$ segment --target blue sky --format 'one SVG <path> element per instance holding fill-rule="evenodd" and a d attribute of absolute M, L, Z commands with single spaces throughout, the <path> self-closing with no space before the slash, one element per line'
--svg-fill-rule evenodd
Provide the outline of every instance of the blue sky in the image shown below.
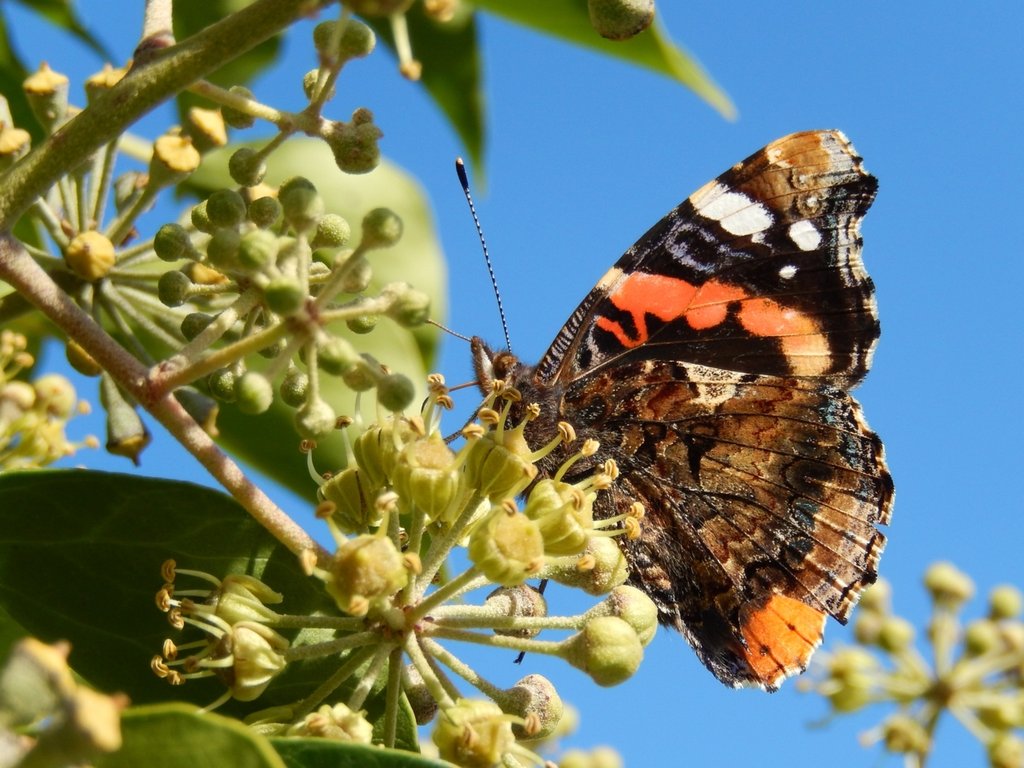
<path fill-rule="evenodd" d="M 883 332 L 871 375 L 857 393 L 872 426 L 884 439 L 898 492 L 881 573 L 894 585 L 896 608 L 920 626 L 928 612 L 919 577 L 930 562 L 948 558 L 975 578 L 981 594 L 1000 582 L 1024 583 L 1020 562 L 1024 523 L 1019 483 L 1024 421 L 1016 393 L 1022 376 L 1020 207 L 1022 83 L 1020 43 L 1024 6 L 1010 2 L 969 4 L 662 2 L 658 9 L 673 38 L 694 53 L 735 101 L 740 117 L 729 123 L 675 83 L 488 17 L 482 24 L 488 111 L 487 190 L 477 200 L 498 274 L 516 351 L 525 359 L 536 359 L 592 284 L 635 238 L 697 187 L 772 139 L 796 130 L 838 127 L 847 133 L 880 183 L 879 197 L 863 225 L 865 262 L 876 283 Z M 797 693 L 791 682 L 775 695 L 725 689 L 704 670 L 681 638 L 663 630 L 652 644 L 637 676 L 617 689 L 596 689 L 577 672 L 539 660 L 533 668 L 551 676 L 583 717 L 570 745 L 614 744 L 630 765 L 896 765 L 856 746 L 856 735 L 875 721 L 871 714 L 810 729 L 826 712 L 822 700 Z M 380 50 L 343 80 L 332 116 L 346 118 L 355 106 L 370 105 L 385 133 L 382 151 L 420 179 L 431 198 L 450 271 L 450 326 L 500 342 L 501 332 L 472 225 L 452 171 L 452 158 L 464 152 L 433 105 L 414 86 L 399 79 L 388 56 Z M 93 71 L 95 58 L 21 20 L 13 26 L 27 55 L 41 53 L 56 68 L 72 74 Z M 298 77 L 309 67 L 310 54 L 293 40 L 278 74 L 253 86 L 261 99 L 294 105 Z M 952 720 L 939 733 L 933 768 L 983 763 L 982 751 Z M 90 26 L 122 57 L 130 53 L 142 8 L 135 4 Z M 446 340 L 438 366 L 451 382 L 471 379 L 468 348 L 457 340 Z M 845 641 L 848 632 L 834 623 L 826 630 L 826 648 Z M 109 5 L 93 0 L 79 4 L 86 19 L 94 19 Z M 154 453 L 145 470 L 159 473 L 162 453 Z M 144 121 L 138 131 L 158 130 L 160 119 Z M 293 511 L 303 506 L 291 497 L 279 497 Z M 509 684 L 523 671 L 509 669 Z"/>

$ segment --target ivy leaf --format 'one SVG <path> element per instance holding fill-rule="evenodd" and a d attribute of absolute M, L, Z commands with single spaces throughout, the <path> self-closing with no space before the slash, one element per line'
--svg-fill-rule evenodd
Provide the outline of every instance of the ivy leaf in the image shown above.
<path fill-rule="evenodd" d="M 603 38 L 591 27 L 586 0 L 475 0 L 475 6 L 509 20 L 565 40 L 635 64 L 676 80 L 690 89 L 728 119 L 735 118 L 735 108 L 727 96 L 707 74 L 694 57 L 672 42 L 668 35 L 657 20 L 649 29 L 626 41 L 612 41 Z"/>
<path fill-rule="evenodd" d="M 317 580 L 305 576 L 294 557 L 227 495 L 188 483 L 93 471 L 15 471 L 0 475 L 0 606 L 27 632 L 48 643 L 63 639 L 71 641 L 70 666 L 99 690 L 126 692 L 136 705 L 179 698 L 196 706 L 210 704 L 224 692 L 216 678 L 194 681 L 173 689 L 150 672 L 149 663 L 168 636 L 177 635 L 154 605 L 154 597 L 161 584 L 160 563 L 171 557 L 182 567 L 222 576 L 242 572 L 259 578 L 286 597 L 274 610 L 305 615 L 319 612 L 338 614 Z M 336 656 L 313 663 L 293 663 L 256 701 L 246 704 L 231 702 L 224 710 L 235 714 L 290 703 L 309 693 L 342 663 Z M 407 705 L 400 709 L 398 746 L 416 749 L 415 722 Z M 364 704 L 371 723 L 383 715 L 382 680 Z"/>
<path fill-rule="evenodd" d="M 283 768 L 286 764 L 271 745 L 268 740 L 236 720 L 212 714 L 198 714 L 194 705 L 178 704 L 164 704 L 129 708 L 122 713 L 121 724 L 123 744 L 120 750 L 95 759 L 97 768 L 208 768 L 227 766 L 234 768 Z"/>
<path fill-rule="evenodd" d="M 44 18 L 54 25 L 64 29 L 104 60 L 112 61 L 112 54 L 103 44 L 83 23 L 75 12 L 73 4 L 67 0 L 18 0 L 20 4 Z"/>
<path fill-rule="evenodd" d="M 423 66 L 421 82 L 453 126 L 474 166 L 479 167 L 482 162 L 485 138 L 484 98 L 481 73 L 481 63 L 475 15 L 464 6 L 460 6 L 452 20 L 443 23 L 433 20 L 424 12 L 421 4 L 415 4 L 405 13 L 413 55 Z M 393 52 L 395 45 L 390 23 L 386 18 L 366 18 L 367 22 Z"/>
<path fill-rule="evenodd" d="M 299 738 L 292 739 L 272 738 L 271 743 L 289 768 L 438 768 L 448 764 L 425 758 L 417 754 L 325 739 Z"/>

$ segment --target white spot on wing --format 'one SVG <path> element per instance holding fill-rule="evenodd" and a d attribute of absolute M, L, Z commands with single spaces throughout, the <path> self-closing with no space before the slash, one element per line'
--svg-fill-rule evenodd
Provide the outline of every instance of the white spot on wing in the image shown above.
<path fill-rule="evenodd" d="M 797 270 L 796 266 L 792 265 L 787 265 L 782 267 L 779 271 L 779 277 L 785 280 L 789 280 L 793 278 L 796 274 Z"/>
<path fill-rule="evenodd" d="M 820 245 L 822 240 L 822 235 L 810 220 L 799 220 L 790 225 L 788 232 L 790 238 L 802 251 L 809 251 L 817 249 Z"/>
<path fill-rule="evenodd" d="M 749 235 L 764 231 L 772 225 L 773 217 L 765 206 L 741 193 L 730 190 L 714 181 L 690 197 L 690 201 L 701 215 L 718 222 L 728 232 L 736 236 Z"/>

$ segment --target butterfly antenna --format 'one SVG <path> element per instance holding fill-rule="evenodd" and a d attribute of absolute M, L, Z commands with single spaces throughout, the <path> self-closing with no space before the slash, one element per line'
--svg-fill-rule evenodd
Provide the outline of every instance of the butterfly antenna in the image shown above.
<path fill-rule="evenodd" d="M 467 173 L 462 158 L 456 158 L 456 171 L 465 196 L 477 231 L 496 300 L 506 343 L 506 347 L 511 353 L 511 341 L 507 321 L 491 259 L 489 255 L 481 224 L 477 215 L 470 190 Z"/>

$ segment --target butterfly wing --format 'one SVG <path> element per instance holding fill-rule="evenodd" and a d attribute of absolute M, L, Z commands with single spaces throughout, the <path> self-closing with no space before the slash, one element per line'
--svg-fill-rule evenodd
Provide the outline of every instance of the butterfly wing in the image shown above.
<path fill-rule="evenodd" d="M 774 688 L 787 676 L 802 670 L 821 639 L 827 615 L 844 622 L 864 587 L 875 580 L 884 538 L 875 525 L 888 523 L 894 490 L 879 440 L 862 419 L 859 406 L 846 391 L 865 376 L 879 331 L 873 286 L 861 263 L 859 224 L 878 188 L 845 136 L 836 130 L 793 134 L 772 143 L 697 191 L 641 238 L 603 278 L 573 314 L 535 370 L 524 370 L 517 384 L 532 398 L 555 397 L 558 417 L 573 423 L 581 437 L 595 437 L 620 466 L 621 477 L 594 507 L 601 517 L 624 512 L 638 499 L 648 512 L 639 540 L 624 543 L 633 582 L 657 602 L 663 622 L 681 630 L 706 666 L 724 683 Z M 541 419 L 534 437 L 551 428 Z"/>
<path fill-rule="evenodd" d="M 562 415 L 569 420 L 586 413 L 605 454 L 614 456 L 622 473 L 609 494 L 600 495 L 596 512 L 601 517 L 624 512 L 635 499 L 644 502 L 646 512 L 640 539 L 621 543 L 631 564 L 631 579 L 658 603 L 662 622 L 682 630 L 706 665 L 723 681 L 732 685 L 755 684 L 773 690 L 783 678 L 802 670 L 821 638 L 827 614 L 844 622 L 864 587 L 875 580 L 885 537 L 874 527 L 889 521 L 893 490 L 879 438 L 866 426 L 857 403 L 842 389 L 801 379 L 751 375 L 669 361 L 638 361 L 601 371 L 569 387 L 562 398 Z"/>
<path fill-rule="evenodd" d="M 878 181 L 866 172 L 848 139 L 839 131 L 809 131 L 778 139 L 700 189 L 652 228 L 610 269 L 570 318 L 534 371 L 538 383 L 568 382 L 596 370 L 638 359 L 671 359 L 751 373 L 818 377 L 849 387 L 865 375 L 879 331 L 872 286 L 861 261 L 860 220 L 874 199 Z"/>

